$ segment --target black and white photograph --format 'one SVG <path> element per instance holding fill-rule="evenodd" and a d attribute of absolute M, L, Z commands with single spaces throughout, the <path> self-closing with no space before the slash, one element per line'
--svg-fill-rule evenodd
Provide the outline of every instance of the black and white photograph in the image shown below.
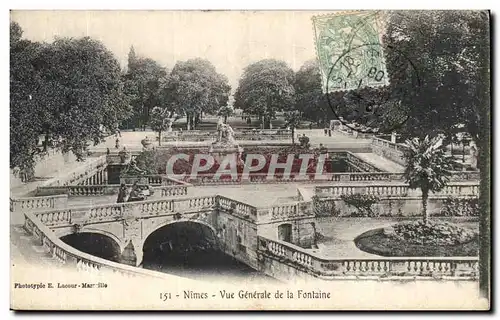
<path fill-rule="evenodd" d="M 491 71 L 491 18 L 488 10 L 405 10 L 283 11 L 195 10 L 10 10 L 10 309 L 20 310 L 489 310 L 491 306 Z"/>

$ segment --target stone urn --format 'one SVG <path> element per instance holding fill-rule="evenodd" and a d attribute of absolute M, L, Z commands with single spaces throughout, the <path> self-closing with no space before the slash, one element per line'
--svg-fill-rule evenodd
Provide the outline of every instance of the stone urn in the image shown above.
<path fill-rule="evenodd" d="M 142 138 L 141 143 L 144 148 L 145 149 L 149 149 L 152 143 L 152 142 L 149 138 L 149 137 L 145 136 L 147 137 L 143 139 Z"/>

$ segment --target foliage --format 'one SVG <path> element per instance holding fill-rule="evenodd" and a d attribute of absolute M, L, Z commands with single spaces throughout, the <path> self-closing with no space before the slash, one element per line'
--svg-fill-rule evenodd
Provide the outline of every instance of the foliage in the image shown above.
<path fill-rule="evenodd" d="M 106 129 L 110 131 L 116 128 L 119 122 L 128 116 L 129 108 L 128 97 L 124 94 L 119 63 L 110 51 L 106 49 L 102 43 L 87 37 L 78 39 L 66 38 L 58 38 L 51 44 L 44 44 L 34 63 L 36 71 L 40 78 L 40 84 L 33 96 L 34 103 L 37 107 L 36 114 L 41 119 L 43 133 L 50 135 L 54 145 L 66 152 L 71 150 L 80 158 L 90 139 L 95 145 L 104 139 Z"/>
<path fill-rule="evenodd" d="M 245 113 L 259 115 L 264 121 L 264 127 L 269 129 L 271 119 L 273 119 L 278 111 L 291 110 L 295 103 L 294 74 L 293 70 L 289 67 L 284 62 L 272 59 L 265 59 L 249 65 L 244 70 L 243 75 L 239 82 L 235 95 L 235 108 L 242 109 Z"/>
<path fill-rule="evenodd" d="M 409 118 L 401 132 L 408 136 L 436 135 L 441 132 L 448 136 L 458 129 L 458 125 L 465 124 L 467 130 L 478 143 L 488 132 L 483 130 L 487 121 L 485 109 L 489 109 L 489 20 L 487 11 L 447 11 L 416 11 L 408 12 L 398 11 L 390 13 L 387 32 L 384 38 L 385 51 L 388 71 L 394 84 L 393 89 L 398 95 L 402 105 L 405 109 Z"/>
<path fill-rule="evenodd" d="M 158 132 L 159 136 L 159 145 L 161 145 L 161 132 L 166 131 L 169 127 L 168 122 L 173 120 L 170 117 L 173 115 L 170 113 L 165 109 L 163 109 L 159 107 L 154 107 L 151 111 L 151 115 L 149 121 L 150 126 L 153 131 Z"/>
<path fill-rule="evenodd" d="M 428 241 L 422 244 L 422 238 L 419 238 L 420 242 L 416 241 L 412 242 L 402 241 L 401 239 L 389 236 L 391 230 L 388 228 L 381 230 L 382 232 L 375 232 L 378 230 L 373 230 L 355 239 L 355 245 L 361 250 L 373 254 L 386 257 L 464 257 L 477 256 L 479 249 L 479 241 L 477 234 L 470 241 L 457 245 L 450 245 L 434 244 Z"/>
<path fill-rule="evenodd" d="M 148 122 L 150 118 L 150 112 L 153 107 L 160 105 L 159 94 L 160 86 L 160 82 L 167 74 L 167 70 L 155 61 L 149 58 L 143 58 L 137 56 L 133 47 L 131 47 L 128 59 L 128 68 L 127 72 L 124 76 L 125 89 L 127 93 L 131 98 L 131 104 L 133 107 L 133 113 L 129 122 L 134 127 L 138 127 L 145 126 Z"/>
<path fill-rule="evenodd" d="M 295 109 L 302 113 L 304 118 L 314 121 L 322 121 L 326 123 L 328 120 L 334 118 L 331 108 L 328 106 L 328 102 L 324 93 L 323 93 L 319 66 L 316 60 L 311 60 L 304 63 L 304 64 L 295 75 L 294 90 L 295 88 L 296 100 Z"/>
<path fill-rule="evenodd" d="M 38 54 L 40 48 L 40 44 L 21 39 L 22 35 L 22 30 L 17 23 L 11 21 L 10 28 L 10 140 L 10 168 L 15 169 L 15 173 L 19 173 L 23 181 L 32 179 L 34 175 L 33 170 L 36 158 L 42 151 L 37 148 L 40 132 L 41 134 L 41 119 L 35 115 L 33 111 L 37 107 L 33 98 L 34 92 L 39 85 L 40 80 L 35 71 L 33 64 L 34 60 Z"/>
<path fill-rule="evenodd" d="M 444 202 L 439 215 L 448 216 L 479 216 L 479 203 L 477 198 L 464 198 L 448 197 Z"/>
<path fill-rule="evenodd" d="M 415 221 L 417 222 L 400 223 L 384 230 L 384 233 L 389 237 L 408 243 L 439 245 L 458 245 L 472 240 L 477 235 L 473 230 L 444 222 L 435 222 L 425 223 L 421 221 Z"/>
<path fill-rule="evenodd" d="M 289 111 L 284 114 L 286 125 L 290 127 L 292 132 L 292 144 L 295 144 L 295 129 L 299 127 L 302 117 L 301 112 L 296 110 L 292 110 L 294 111 Z"/>
<path fill-rule="evenodd" d="M 376 203 L 380 201 L 380 199 L 374 195 L 370 195 L 355 193 L 356 194 L 345 195 L 341 195 L 341 198 L 347 205 L 355 207 L 358 210 L 351 216 L 372 217 L 377 216 L 377 214 L 372 210 L 372 206 Z"/>
<path fill-rule="evenodd" d="M 228 122 L 227 121 L 227 118 L 233 115 L 234 113 L 234 108 L 230 105 L 227 105 L 223 106 L 218 110 L 217 115 L 223 117 L 224 119 L 224 123 Z"/>
<path fill-rule="evenodd" d="M 123 91 L 120 66 L 110 51 L 105 48 L 100 42 L 87 37 L 77 39 L 67 38 L 58 38 L 52 43 L 35 43 L 21 39 L 22 29 L 15 23 L 11 23 L 10 69 L 11 97 L 10 119 L 11 123 L 11 158 L 10 167 L 18 169 L 22 173 L 32 178 L 34 165 L 39 155 L 43 155 L 47 146 L 67 152 L 71 150 L 76 155 L 78 160 L 82 159 L 90 141 L 96 144 L 102 141 L 107 130 L 114 130 L 119 122 L 128 116 L 129 106 L 127 97 Z M 45 136 L 45 148 L 41 151 L 37 147 L 41 135 Z"/>
<path fill-rule="evenodd" d="M 340 210 L 336 209 L 335 202 L 331 200 L 320 200 L 317 196 L 313 196 L 312 198 L 313 202 L 313 211 L 316 217 L 338 217 L 341 215 Z"/>
<path fill-rule="evenodd" d="M 186 114 L 188 121 L 188 129 L 194 128 L 202 112 L 211 113 L 223 106 L 227 105 L 231 89 L 227 77 L 217 72 L 214 66 L 207 60 L 198 58 L 185 61 L 177 62 L 171 73 L 162 83 L 160 92 L 162 104 L 167 106 L 178 113 Z"/>
<path fill-rule="evenodd" d="M 450 178 L 453 167 L 453 162 L 452 157 L 446 154 L 442 138 L 438 137 L 430 138 L 427 136 L 423 139 L 415 138 L 406 141 L 407 148 L 405 152 L 406 165 L 404 173 L 404 177 L 410 189 L 415 189 L 420 188 L 422 192 L 423 215 L 424 221 L 428 221 L 427 204 L 428 195 L 430 191 L 437 192 L 443 189 Z"/>

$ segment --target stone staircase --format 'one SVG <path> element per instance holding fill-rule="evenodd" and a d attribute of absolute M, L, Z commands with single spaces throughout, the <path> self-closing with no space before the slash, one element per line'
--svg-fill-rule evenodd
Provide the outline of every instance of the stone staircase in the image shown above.
<path fill-rule="evenodd" d="M 33 237 L 28 234 L 22 225 L 11 225 L 10 228 L 11 260 L 11 266 L 16 264 L 27 265 L 36 265 L 42 268 L 49 268 L 58 267 L 59 265 L 58 261 L 52 258 L 43 247 L 40 243 L 34 240 Z"/>

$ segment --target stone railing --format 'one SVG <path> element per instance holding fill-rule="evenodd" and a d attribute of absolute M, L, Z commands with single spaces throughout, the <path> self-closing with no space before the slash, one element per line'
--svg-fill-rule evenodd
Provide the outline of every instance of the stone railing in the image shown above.
<path fill-rule="evenodd" d="M 213 209 L 216 204 L 216 196 L 207 196 L 203 197 L 187 198 L 182 198 L 159 200 L 151 200 L 143 201 L 132 203 L 126 203 L 132 205 L 140 205 L 140 211 L 141 215 L 158 215 L 163 213 L 167 213 L 188 212 L 200 210 Z"/>
<path fill-rule="evenodd" d="M 21 198 L 10 198 L 10 212 L 25 211 L 33 211 L 51 209 L 66 208 L 68 200 L 68 196 L 64 194 L 48 196 L 39 197 Z"/>
<path fill-rule="evenodd" d="M 313 217 L 314 215 L 311 209 L 311 201 L 296 201 L 263 208 L 258 208 L 258 223 L 264 223 L 276 221 L 284 221 L 290 219 L 304 218 L 309 217 Z"/>
<path fill-rule="evenodd" d="M 101 273 L 117 273 L 126 276 L 156 278 L 163 279 L 167 279 L 166 275 L 159 272 L 133 267 L 103 259 L 80 251 L 66 244 L 61 240 L 45 225 L 32 213 L 25 213 L 25 220 L 24 227 L 27 232 L 32 235 L 53 259 L 63 265 L 71 267 L 78 271 L 84 272 Z"/>
<path fill-rule="evenodd" d="M 120 182 L 127 184 L 132 184 L 136 182 L 140 184 L 147 185 L 190 185 L 187 182 L 180 180 L 174 178 L 163 174 L 159 174 L 155 175 L 133 176 L 124 176 L 126 175 L 120 177 Z"/>
<path fill-rule="evenodd" d="M 421 191 L 418 189 L 410 190 L 407 184 L 403 183 L 387 183 L 389 184 L 371 185 L 358 185 L 350 184 L 326 186 L 315 186 L 315 195 L 322 197 L 339 198 L 343 195 L 360 194 L 372 195 L 384 197 L 421 197 Z M 428 197 L 437 197 L 454 196 L 458 197 L 462 196 L 477 197 L 479 193 L 479 182 L 454 182 L 444 187 L 440 192 L 431 192 Z"/>
<path fill-rule="evenodd" d="M 214 208 L 216 204 L 216 196 L 208 196 L 204 197 L 186 198 L 164 199 L 158 199 L 134 202 L 120 203 L 82 207 L 76 207 L 52 210 L 35 211 L 35 216 L 47 226 L 66 226 L 74 224 L 82 224 L 106 221 L 112 221 L 123 218 L 126 212 L 131 215 L 138 218 L 154 215 L 167 215 L 179 212 L 187 212 Z"/>
<path fill-rule="evenodd" d="M 339 129 L 333 131 L 337 132 L 341 133 L 341 134 L 346 136 L 350 136 L 354 138 L 363 139 L 369 139 L 375 135 L 372 133 L 366 133 L 357 131 L 350 128 L 346 126 L 342 126 L 342 128 L 339 127 Z"/>
<path fill-rule="evenodd" d="M 169 186 L 153 187 L 154 190 L 160 189 L 161 195 L 163 197 L 179 196 L 188 195 L 188 190 L 189 186 L 185 185 L 173 185 Z"/>
<path fill-rule="evenodd" d="M 97 172 L 104 171 L 107 165 L 107 161 L 106 156 L 99 156 L 101 157 L 87 159 L 85 163 L 80 167 L 71 172 L 66 175 L 68 177 L 63 184 L 55 184 L 58 185 L 75 185 L 88 179 L 93 177 Z M 103 176 L 101 180 L 104 182 L 106 178 Z"/>
<path fill-rule="evenodd" d="M 389 141 L 373 136 L 372 139 L 372 152 L 376 154 L 391 160 L 401 165 L 405 165 L 405 161 L 404 156 L 405 150 L 407 150 L 407 146 L 403 145 L 404 144 L 393 143 Z"/>
<path fill-rule="evenodd" d="M 241 202 L 222 196 L 217 196 L 217 202 L 218 208 L 223 210 L 228 213 L 242 217 L 246 219 L 250 219 L 253 221 L 257 221 L 257 208 L 248 204 Z"/>
<path fill-rule="evenodd" d="M 382 277 L 387 279 L 404 277 L 441 278 L 457 278 L 462 279 L 477 278 L 479 257 L 387 257 L 365 258 L 324 258 L 308 252 L 302 248 L 280 240 L 272 240 L 258 235 L 258 253 L 283 263 L 288 264 L 304 272 L 312 274 L 317 277 L 328 279 L 351 277 Z"/>
<path fill-rule="evenodd" d="M 236 130 L 233 137 L 237 140 L 245 140 L 249 141 L 256 140 L 291 140 L 292 137 L 291 130 L 279 129 L 258 129 L 254 130 Z M 162 134 L 162 141 L 215 141 L 217 135 L 217 131 L 188 130 L 190 131 L 175 131 Z"/>

